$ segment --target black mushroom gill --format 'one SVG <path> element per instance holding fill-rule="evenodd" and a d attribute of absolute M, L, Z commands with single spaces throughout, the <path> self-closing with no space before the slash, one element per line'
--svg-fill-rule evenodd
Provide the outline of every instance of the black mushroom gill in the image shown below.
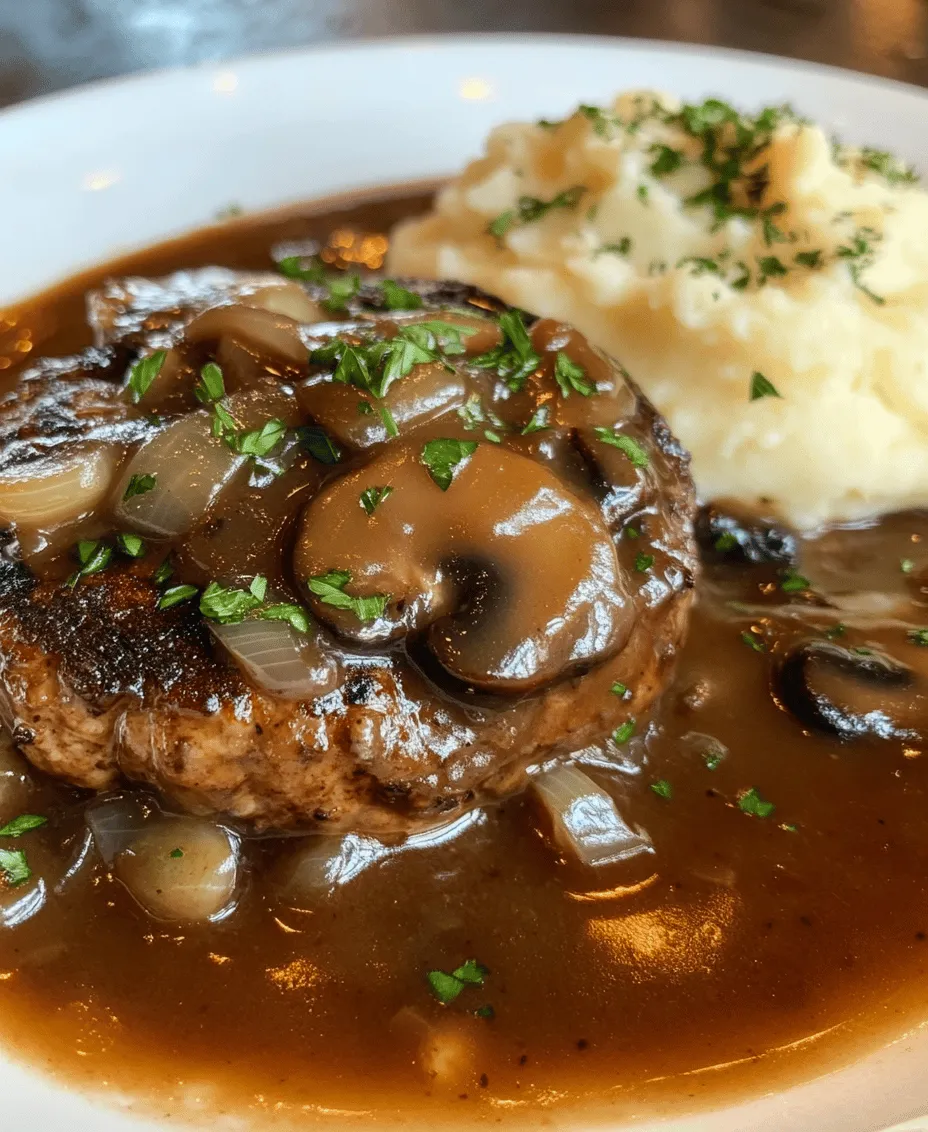
<path fill-rule="evenodd" d="M 90 302 L 100 346 L 95 351 L 27 374 L 0 413 L 15 434 L 17 402 L 36 393 L 58 408 L 40 457 L 110 452 L 109 494 L 95 481 L 79 509 L 28 541 L 28 519 L 13 519 L 16 538 L 0 563 L 0 685 L 5 717 L 35 764 L 82 786 L 113 787 L 126 780 L 147 782 L 190 811 L 229 814 L 260 827 L 407 832 L 468 806 L 521 789 L 532 767 L 608 737 L 644 714 L 665 685 L 685 634 L 694 577 L 693 492 L 686 455 L 623 371 L 566 325 L 523 315 L 471 287 L 406 281 L 395 291 L 410 309 L 386 309 L 380 284 L 365 284 L 336 315 L 323 309 L 326 291 L 268 277 L 206 270 L 155 281 L 115 281 Z M 68 392 L 91 379 L 108 384 L 116 421 L 85 435 Z M 47 695 L 49 680 L 65 691 L 57 701 Z"/>

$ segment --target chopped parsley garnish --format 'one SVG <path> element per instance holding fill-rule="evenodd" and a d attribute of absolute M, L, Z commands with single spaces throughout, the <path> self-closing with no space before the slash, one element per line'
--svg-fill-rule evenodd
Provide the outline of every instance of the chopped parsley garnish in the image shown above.
<path fill-rule="evenodd" d="M 158 610 L 165 610 L 189 600 L 197 595 L 199 591 L 197 587 L 189 584 L 182 584 L 170 588 L 164 591 L 159 600 L 157 606 Z"/>
<path fill-rule="evenodd" d="M 912 573 L 915 568 L 915 563 L 912 559 L 906 558 L 902 558 L 899 563 L 901 572 L 907 575 Z"/>
<path fill-rule="evenodd" d="M 418 309 L 423 306 L 423 300 L 421 296 L 414 292 L 402 287 L 393 280 L 385 279 L 380 284 L 380 288 L 383 294 L 386 308 L 390 310 L 409 310 Z"/>
<path fill-rule="evenodd" d="M 303 607 L 294 603 L 277 603 L 262 607 L 258 612 L 258 617 L 265 620 L 287 621 L 293 629 L 305 633 L 309 631 L 309 615 Z"/>
<path fill-rule="evenodd" d="M 642 468 L 649 466 L 649 458 L 647 453 L 635 440 L 630 437 L 616 433 L 612 430 L 605 427 L 595 427 L 594 432 L 598 440 L 603 443 L 621 450 L 635 467 Z"/>
<path fill-rule="evenodd" d="M 662 779 L 650 784 L 650 789 L 661 798 L 668 800 L 672 799 L 673 793 L 673 789 L 671 784 L 667 779 Z"/>
<path fill-rule="evenodd" d="M 315 459 L 321 463 L 331 466 L 338 463 L 342 456 L 342 451 L 332 438 L 320 426 L 304 426 L 297 431 L 302 447 Z"/>
<path fill-rule="evenodd" d="M 368 488 L 361 492 L 360 497 L 360 504 L 365 511 L 369 516 L 373 514 L 377 507 L 387 499 L 392 493 L 394 488 L 388 484 L 383 486 L 373 487 Z"/>
<path fill-rule="evenodd" d="M 28 832 L 44 826 L 48 819 L 42 816 L 30 814 L 22 814 L 0 828 L 0 837 L 6 837 L 17 838 Z"/>
<path fill-rule="evenodd" d="M 127 501 L 132 498 L 139 495 L 145 494 L 150 491 L 156 486 L 157 474 L 133 474 L 130 479 L 123 495 L 123 501 Z"/>
<path fill-rule="evenodd" d="M 871 241 L 882 238 L 872 228 L 862 228 L 857 231 L 849 244 L 838 246 L 836 253 L 837 258 L 846 260 L 851 279 L 855 286 L 878 305 L 884 305 L 886 300 L 866 286 L 861 278 L 861 273 L 873 264 L 874 250 Z"/>
<path fill-rule="evenodd" d="M 134 364 L 129 374 L 128 385 L 132 402 L 137 404 L 146 393 L 161 370 L 168 353 L 164 350 L 158 350 Z"/>
<path fill-rule="evenodd" d="M 913 168 L 905 164 L 888 152 L 865 147 L 859 151 L 859 161 L 862 167 L 883 177 L 890 185 L 913 184 L 918 182 L 919 177 Z"/>
<path fill-rule="evenodd" d="M 366 400 L 360 400 L 357 405 L 357 410 L 359 415 L 371 415 L 374 411 L 372 404 Z"/>
<path fill-rule="evenodd" d="M 336 312 L 346 310 L 351 300 L 359 293 L 361 286 L 361 279 L 357 273 L 330 277 L 327 281 L 329 295 L 323 302 L 323 307 L 332 312 Z"/>
<path fill-rule="evenodd" d="M 638 184 L 636 191 L 636 195 L 642 204 L 647 204 L 649 196 L 649 189 L 647 185 L 643 184 Z"/>
<path fill-rule="evenodd" d="M 717 260 L 708 257 L 695 255 L 681 258 L 676 265 L 679 268 L 687 265 L 691 265 L 691 269 L 690 274 L 697 277 L 706 274 L 721 274 L 721 268 Z"/>
<path fill-rule="evenodd" d="M 470 959 L 450 973 L 439 970 L 435 970 L 427 972 L 427 981 L 434 996 L 442 1003 L 446 1005 L 453 1001 L 469 986 L 483 986 L 486 978 L 490 973 L 488 968 L 474 959 Z"/>
<path fill-rule="evenodd" d="M 512 225 L 516 223 L 516 211 L 512 208 L 501 213 L 490 222 L 487 228 L 488 234 L 492 236 L 499 242 Z"/>
<path fill-rule="evenodd" d="M 152 578 L 153 582 L 159 586 L 168 580 L 173 575 L 174 567 L 170 559 L 166 557 L 153 573 Z"/>
<path fill-rule="evenodd" d="M 309 615 L 303 607 L 294 603 L 282 603 L 266 604 L 268 585 L 267 577 L 256 574 L 247 590 L 233 587 L 224 587 L 216 582 L 211 582 L 201 595 L 199 606 L 200 613 L 209 620 L 221 624 L 238 624 L 253 615 L 265 620 L 286 621 L 295 629 L 305 633 L 309 627 Z"/>
<path fill-rule="evenodd" d="M 170 851 L 169 857 L 172 859 L 179 859 L 184 857 L 184 851 L 178 847 Z"/>
<path fill-rule="evenodd" d="M 621 745 L 625 743 L 634 735 L 636 727 L 636 720 L 630 719 L 617 728 L 613 734 L 612 739 L 617 745 Z"/>
<path fill-rule="evenodd" d="M 655 560 L 654 555 L 640 553 L 636 556 L 635 563 L 635 572 L 647 573 L 653 565 Z"/>
<path fill-rule="evenodd" d="M 847 626 L 843 623 L 839 622 L 825 631 L 824 635 L 829 639 L 837 639 L 846 635 L 847 631 Z"/>
<path fill-rule="evenodd" d="M 736 537 L 731 531 L 723 531 L 714 542 L 714 550 L 721 552 L 726 552 L 740 546 Z"/>
<path fill-rule="evenodd" d="M 755 371 L 752 375 L 750 383 L 750 401 L 755 401 L 763 398 L 770 397 L 782 399 L 782 396 L 773 384 L 760 371 Z"/>
<path fill-rule="evenodd" d="M 611 689 L 612 694 L 620 697 L 624 697 L 628 691 L 627 686 L 621 682 L 617 681 L 612 684 Z"/>
<path fill-rule="evenodd" d="M 590 105 L 579 105 L 577 112 L 589 121 L 595 134 L 602 138 L 610 138 L 612 131 L 620 124 L 615 117 L 606 113 L 602 108 Z"/>
<path fill-rule="evenodd" d="M 739 796 L 738 802 L 739 809 L 744 813 L 762 818 L 770 816 L 775 809 L 775 805 L 768 801 L 764 800 L 755 788 L 752 787 Z"/>
<path fill-rule="evenodd" d="M 794 258 L 796 263 L 810 269 L 818 269 L 822 264 L 823 253 L 821 249 L 816 249 L 797 253 Z"/>
<path fill-rule="evenodd" d="M 399 430 L 394 417 L 388 406 L 384 403 L 377 406 L 377 412 L 384 427 L 387 436 L 394 438 L 399 435 Z"/>
<path fill-rule="evenodd" d="M 252 582 L 248 591 L 232 587 L 224 587 L 217 582 L 211 582 L 201 594 L 199 605 L 199 612 L 209 620 L 221 624 L 231 624 L 243 622 L 247 615 L 258 608 L 264 601 L 267 584 L 266 579 L 259 575 Z"/>
<path fill-rule="evenodd" d="M 623 533 L 625 538 L 635 540 L 640 537 L 640 531 L 636 528 L 630 525 L 625 528 Z"/>
<path fill-rule="evenodd" d="M 499 241 L 512 227 L 536 222 L 555 210 L 563 209 L 567 210 L 576 209 L 583 195 L 587 191 L 585 186 L 576 185 L 557 194 L 549 200 L 524 195 L 520 197 L 515 208 L 506 210 L 495 218 L 488 226 L 487 231 Z"/>
<path fill-rule="evenodd" d="M 588 380 L 586 372 L 583 366 L 571 360 L 565 352 L 559 351 L 556 357 L 554 376 L 563 397 L 568 397 L 572 389 L 586 398 L 596 393 L 596 385 Z"/>
<path fill-rule="evenodd" d="M 382 594 L 363 597 L 355 597 L 344 593 L 344 587 L 352 581 L 350 571 L 334 570 L 322 575 L 314 576 L 307 579 L 307 586 L 324 604 L 352 612 L 362 622 L 373 621 L 382 616 L 390 599 L 390 595 Z"/>
<path fill-rule="evenodd" d="M 457 414 L 462 420 L 467 431 L 482 429 L 484 437 L 494 443 L 501 443 L 500 433 L 507 430 L 506 424 L 491 410 L 484 407 L 478 394 L 473 393 L 468 398 L 464 405 L 457 409 Z M 492 430 L 484 427 L 488 423 L 494 426 Z"/>
<path fill-rule="evenodd" d="M 303 267 L 304 256 L 292 255 L 279 260 L 276 265 L 278 270 L 287 278 L 321 284 L 325 283 L 326 272 L 321 263 L 311 257 L 309 266 Z"/>
<path fill-rule="evenodd" d="M 310 353 L 310 361 L 316 365 L 334 365 L 333 380 L 352 385 L 378 399 L 383 399 L 393 382 L 408 375 L 416 365 L 443 361 L 443 356 L 455 356 L 467 352 L 462 339 L 475 333 L 476 329 L 437 319 L 432 319 L 402 326 L 393 339 L 351 344 L 337 338 Z"/>
<path fill-rule="evenodd" d="M 756 652 L 762 653 L 766 651 L 766 646 L 765 642 L 756 636 L 753 632 L 743 631 L 740 635 L 742 642 Z"/>
<path fill-rule="evenodd" d="M 199 381 L 194 390 L 195 395 L 200 402 L 208 404 L 219 400 L 225 396 L 225 389 L 224 380 L 221 368 L 215 362 L 210 362 L 202 367 Z"/>
<path fill-rule="evenodd" d="M 550 409 L 548 405 L 541 405 L 536 409 L 528 422 L 521 431 L 521 435 L 529 435 L 549 428 Z"/>
<path fill-rule="evenodd" d="M 706 768 L 710 771 L 716 770 L 725 757 L 724 749 L 714 746 L 705 752 L 703 757 Z"/>
<path fill-rule="evenodd" d="M 679 125 L 691 136 L 703 142 L 699 161 L 710 173 L 712 185 L 685 201 L 689 207 L 706 206 L 712 210 L 716 227 L 733 217 L 753 218 L 765 211 L 762 199 L 767 187 L 767 167 L 758 164 L 758 159 L 770 143 L 776 128 L 783 121 L 796 121 L 796 116 L 786 107 L 768 107 L 753 118 L 739 114 L 732 106 L 718 99 L 710 98 L 699 104 L 684 105 L 678 114 L 669 115 L 669 120 Z"/>
<path fill-rule="evenodd" d="M 674 172 L 679 169 L 683 162 L 683 154 L 678 150 L 663 144 L 654 144 L 649 151 L 656 156 L 650 167 L 650 172 L 656 176 L 663 176 Z"/>
<path fill-rule="evenodd" d="M 785 276 L 789 270 L 777 256 L 766 256 L 757 258 L 759 273 L 759 284 L 762 285 L 770 278 Z"/>
<path fill-rule="evenodd" d="M 485 1004 L 473 1012 L 475 1016 L 488 1020 L 493 1020 L 495 1017 L 495 1008 L 490 1004 Z"/>
<path fill-rule="evenodd" d="M 928 647 L 928 628 L 919 628 L 911 630 L 907 633 L 907 639 L 913 644 L 923 647 Z"/>
<path fill-rule="evenodd" d="M 633 245 L 632 239 L 628 236 L 624 236 L 619 241 L 602 245 L 593 252 L 595 259 L 604 254 L 616 254 L 625 257 L 629 255 Z"/>
<path fill-rule="evenodd" d="M 6 883 L 10 887 L 16 887 L 28 881 L 32 875 L 25 853 L 21 850 L 0 849 L 0 870 Z"/>
<path fill-rule="evenodd" d="M 773 217 L 785 211 L 787 207 L 786 202 L 779 202 L 767 208 L 761 215 L 763 240 L 768 247 L 775 243 L 787 243 L 790 239 L 774 221 Z"/>
<path fill-rule="evenodd" d="M 439 438 L 427 442 L 423 447 L 419 462 L 425 465 L 435 483 L 445 492 L 450 487 L 457 468 L 476 451 L 479 444 L 475 441 L 466 441 L 450 438 Z"/>
<path fill-rule="evenodd" d="M 788 593 L 795 593 L 802 592 L 811 588 L 812 583 L 805 577 L 791 568 L 789 568 L 781 572 L 781 578 L 780 587 L 783 592 Z"/>
<path fill-rule="evenodd" d="M 116 535 L 117 548 L 123 553 L 130 557 L 135 558 L 143 557 L 146 552 L 144 540 L 136 534 L 128 532 L 122 532 Z"/>
<path fill-rule="evenodd" d="M 541 364 L 541 359 L 534 349 L 519 310 L 509 310 L 500 315 L 498 322 L 503 339 L 499 345 L 471 360 L 476 367 L 495 371 L 515 393 L 520 391 L 526 379 Z"/>
<path fill-rule="evenodd" d="M 106 569 L 111 560 L 113 551 L 111 547 L 98 540 L 80 540 L 77 545 L 77 556 L 81 566 L 68 578 L 67 585 L 74 588 L 82 578 L 98 573 Z"/>
<path fill-rule="evenodd" d="M 255 459 L 263 459 L 270 455 L 285 437 L 287 426 L 282 420 L 275 418 L 269 419 L 259 429 L 248 430 L 240 428 L 221 403 L 215 402 L 214 409 L 213 433 L 221 438 L 233 452 L 239 455 Z"/>

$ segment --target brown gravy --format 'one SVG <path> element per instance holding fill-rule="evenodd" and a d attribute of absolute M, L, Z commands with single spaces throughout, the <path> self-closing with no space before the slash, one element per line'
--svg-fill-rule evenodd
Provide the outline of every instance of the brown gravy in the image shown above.
<path fill-rule="evenodd" d="M 334 1121 L 426 1115 L 428 1121 L 531 1121 L 540 1108 L 611 1105 L 615 1114 L 716 1102 L 809 1074 L 825 1058 L 847 1057 L 922 1011 L 928 1001 L 928 842 L 924 837 L 928 771 L 921 739 L 864 737 L 847 742 L 803 726 L 787 708 L 775 673 L 787 649 L 801 637 L 885 653 L 928 678 L 928 652 L 907 638 L 909 629 L 925 624 L 928 517 L 913 513 L 805 542 L 800 570 L 826 595 L 889 594 L 894 607 L 869 620 L 784 592 L 776 565 L 733 565 L 709 553 L 686 654 L 646 737 L 635 740 L 620 782 L 626 816 L 649 832 L 656 850 L 647 872 L 609 877 L 608 887 L 558 861 L 537 832 L 535 805 L 521 797 L 498 806 L 450 844 L 392 855 L 306 910 L 283 909 L 262 887 L 261 873 L 281 847 L 274 840 L 250 845 L 251 885 L 235 917 L 218 925 L 178 929 L 154 925 L 101 865 L 81 870 L 42 914 L 0 935 L 0 999 L 7 1046 L 74 1084 L 139 1092 L 166 1118 L 184 1116 L 183 1097 L 202 1096 L 207 1110 Z M 269 269 L 269 246 L 280 241 L 323 237 L 331 262 L 381 266 L 390 224 L 422 208 L 426 198 L 406 196 L 280 218 L 243 219 L 133 256 L 74 280 L 0 317 L 0 366 L 13 373 L 24 357 L 69 352 L 88 343 L 82 295 L 106 275 L 152 275 L 205 263 Z M 2 822 L 24 809 L 53 816 L 48 826 L 29 835 L 35 866 L 76 853 L 82 821 L 80 796 L 36 776 L 26 805 L 0 813 Z M 486 982 L 444 1008 L 429 995 L 425 972 L 451 969 L 472 956 L 490 968 Z M 766 816 L 744 811 L 744 793 L 752 787 Z M 474 1013 L 491 1004 L 492 1020 Z"/>

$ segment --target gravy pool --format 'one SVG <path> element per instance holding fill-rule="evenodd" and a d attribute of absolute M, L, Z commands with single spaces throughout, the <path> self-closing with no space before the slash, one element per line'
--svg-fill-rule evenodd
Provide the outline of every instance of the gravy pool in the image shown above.
<path fill-rule="evenodd" d="M 100 863 L 86 862 L 38 916 L 0 934 L 0 999 L 7 1047 L 72 1084 L 139 1093 L 164 1117 L 181 1118 L 185 1096 L 200 1094 L 208 1111 L 335 1121 L 423 1115 L 426 1121 L 533 1122 L 542 1108 L 594 1105 L 620 1116 L 648 1103 L 657 1111 L 717 1102 L 809 1075 L 894 1033 L 928 1005 L 928 840 L 925 835 L 928 768 L 917 726 L 906 737 L 842 739 L 798 718 L 781 676 L 783 657 L 806 641 L 831 642 L 860 656 L 882 651 L 915 672 L 910 704 L 919 707 L 928 651 L 909 635 L 927 622 L 928 516 L 909 514 L 800 543 L 798 569 L 812 582 L 812 595 L 784 591 L 783 563 L 750 564 L 717 550 L 718 530 L 709 535 L 690 638 L 674 683 L 621 763 L 589 768 L 621 801 L 625 818 L 648 832 L 656 848 L 645 869 L 613 867 L 600 877 L 562 863 L 540 834 L 536 803 L 523 796 L 491 808 L 450 843 L 388 856 L 309 908 L 284 908 L 261 882 L 282 846 L 271 838 L 249 844 L 250 883 L 236 914 L 220 924 L 180 928 L 153 924 Z M 221 225 L 97 269 L 0 316 L 0 366 L 12 377 L 27 358 L 73 351 L 89 343 L 82 296 L 107 275 L 153 275 L 202 264 L 269 269 L 271 246 L 319 237 L 333 266 L 381 267 L 392 223 L 425 208 L 425 195 L 403 194 Z M 2 782 L 23 791 L 21 808 L 52 818 L 29 838 L 36 871 L 77 857 L 83 828 L 82 795 L 11 763 Z M 474 957 L 490 970 L 484 984 L 443 1007 L 430 994 L 425 975 Z"/>

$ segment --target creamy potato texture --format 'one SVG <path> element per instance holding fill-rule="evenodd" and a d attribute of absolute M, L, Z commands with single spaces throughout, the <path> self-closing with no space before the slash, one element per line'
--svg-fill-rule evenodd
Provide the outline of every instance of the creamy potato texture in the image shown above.
<path fill-rule="evenodd" d="M 687 107 L 665 96 L 639 92 L 621 95 L 611 108 L 583 107 L 561 123 L 519 123 L 502 126 L 489 135 L 485 153 L 439 193 L 432 214 L 400 225 L 393 236 L 391 272 L 464 280 L 533 312 L 570 322 L 624 363 L 692 453 L 697 484 L 704 499 L 737 498 L 808 529 L 832 521 L 855 520 L 928 502 L 928 199 L 912 172 L 885 152 L 841 147 L 784 107 L 746 116 L 715 100 Z"/>

